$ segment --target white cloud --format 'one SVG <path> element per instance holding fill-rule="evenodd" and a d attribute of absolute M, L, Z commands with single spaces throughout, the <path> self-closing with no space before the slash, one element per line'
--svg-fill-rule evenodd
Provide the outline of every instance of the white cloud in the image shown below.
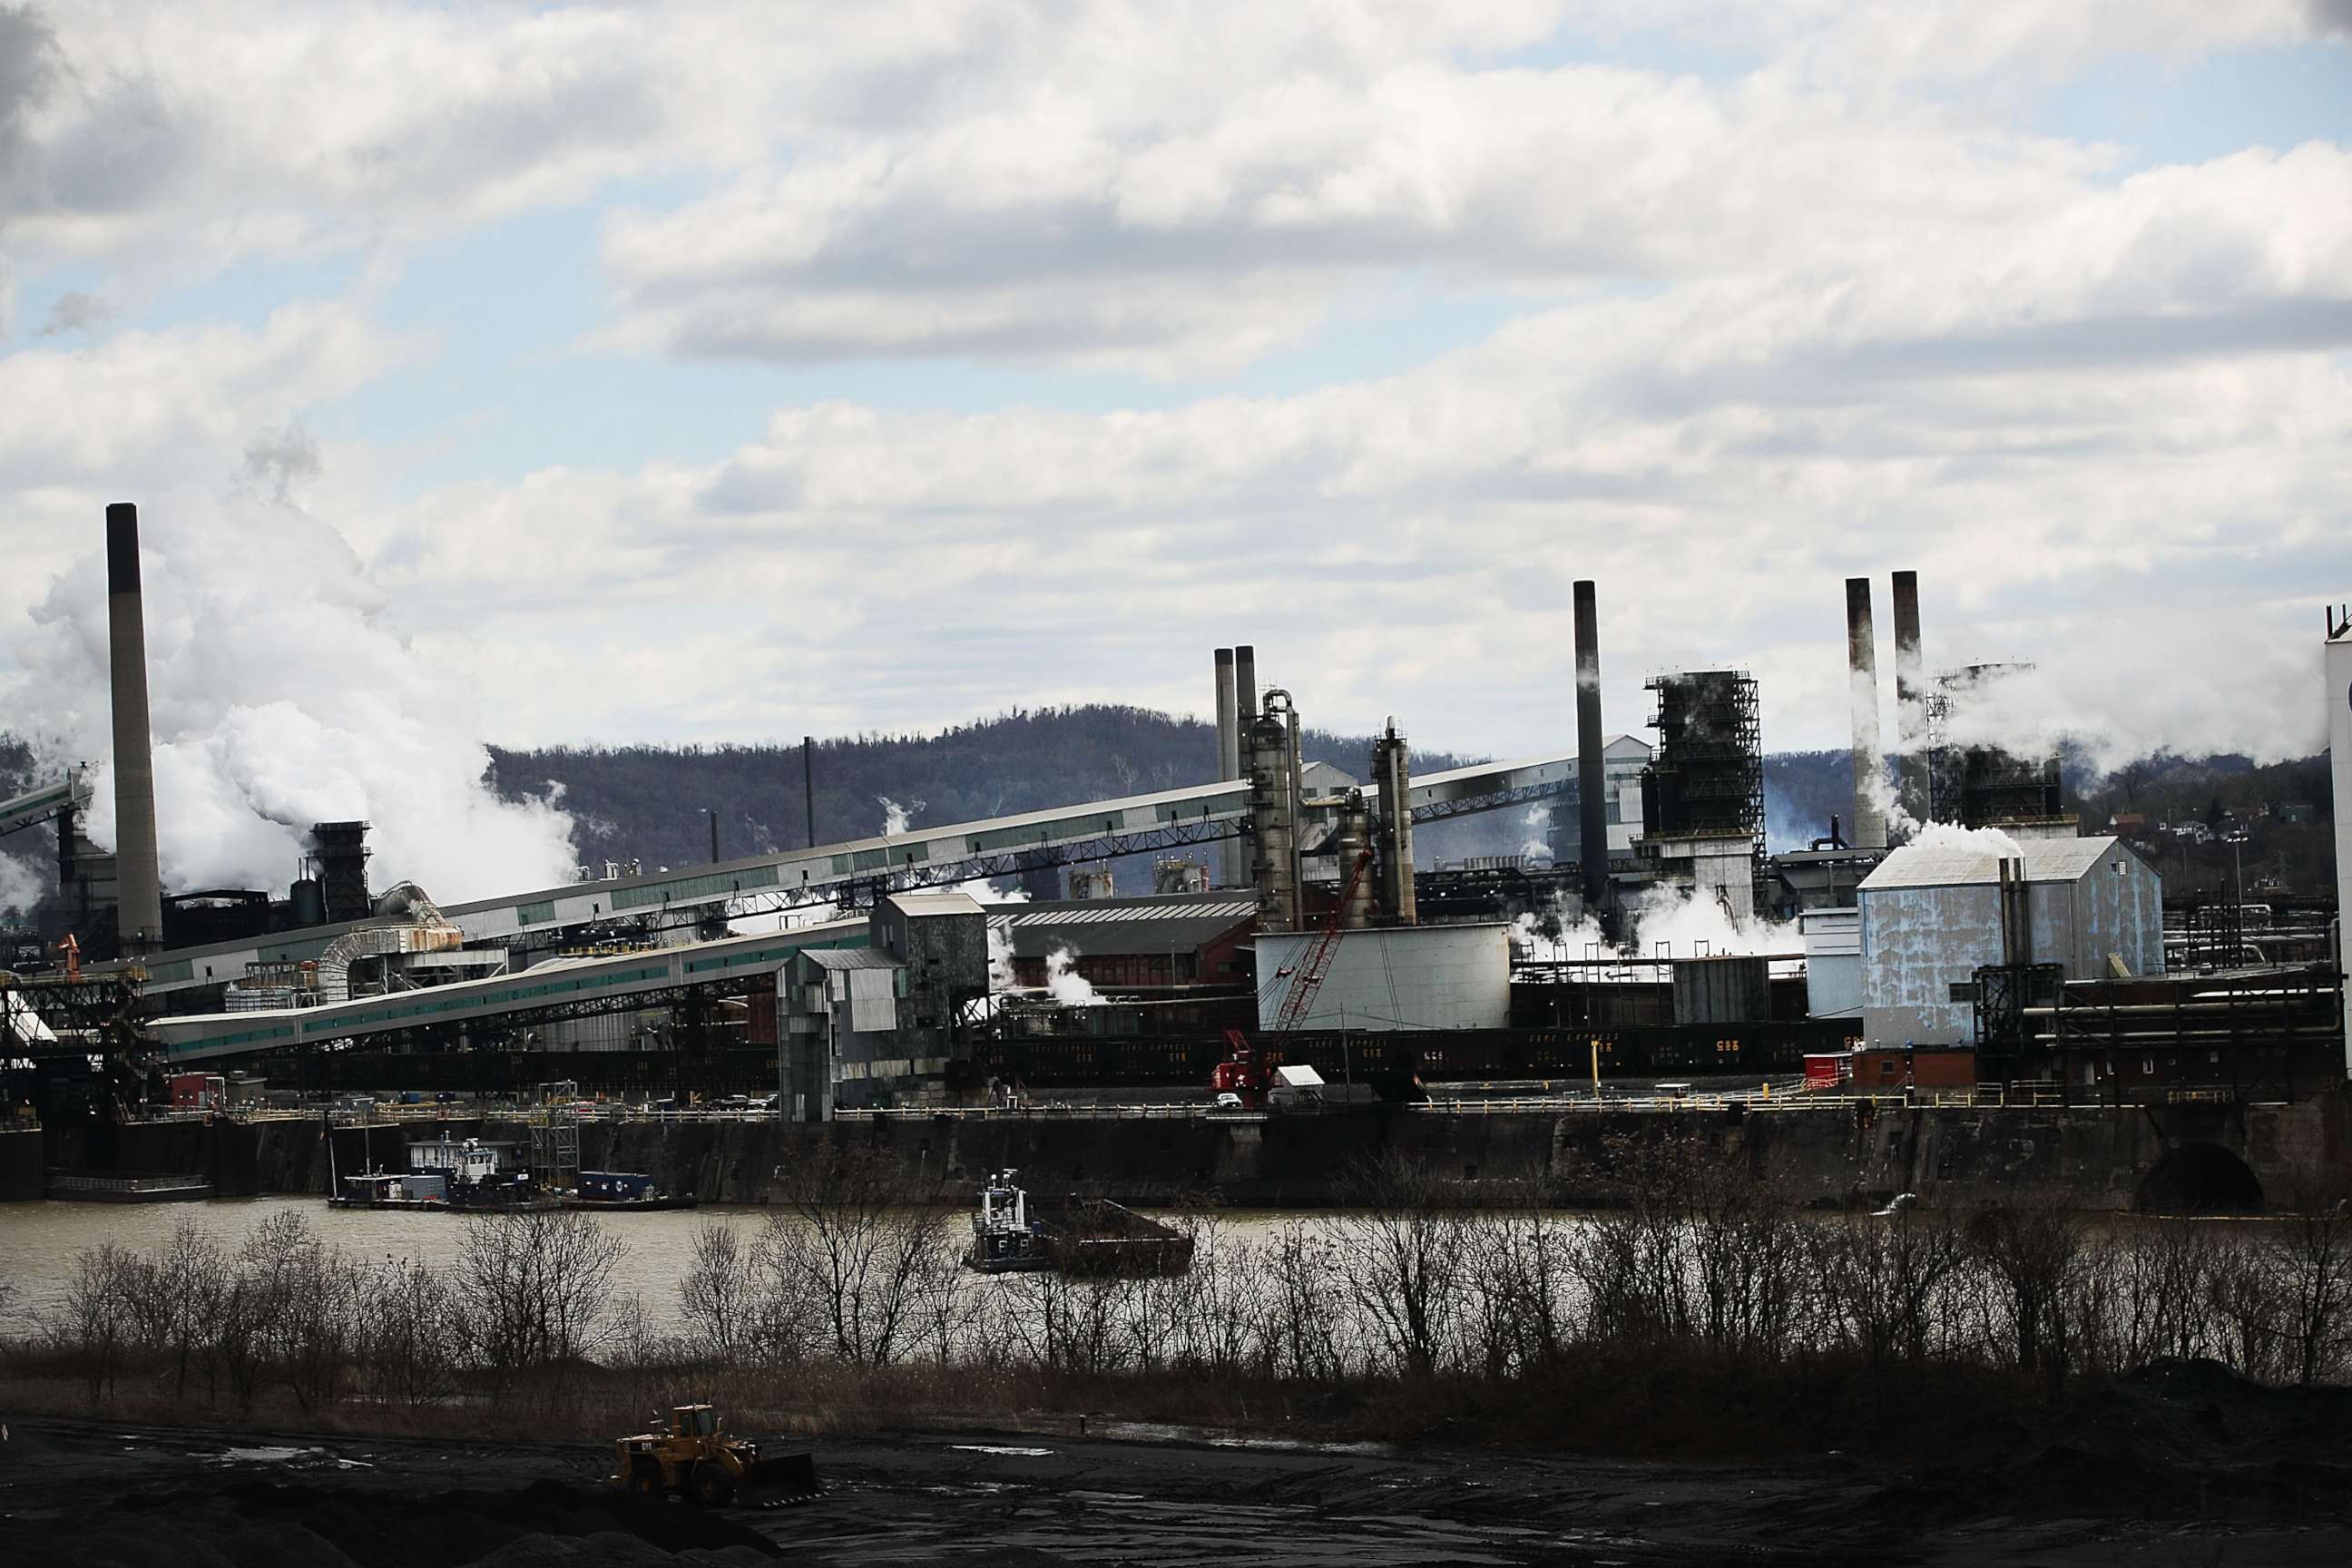
<path fill-rule="evenodd" d="M 1923 573 L 1932 659 L 2037 659 L 2036 724 L 2095 729 L 2110 747 L 2224 745 L 2271 755 L 2314 745 L 2305 595 L 2352 571 L 2351 531 L 2352 154 L 2324 141 L 2122 174 L 2118 150 L 2034 133 L 2016 104 L 2098 58 L 2291 44 L 2331 19 L 2302 0 L 2200 4 L 1412 5 L 551 8 L 421 9 L 349 3 L 274 6 L 57 5 L 0 75 L 0 243 L 49 318 L 81 330 L 0 354 L 0 490 L 12 571 L 0 586 L 0 694 L 73 744 L 102 748 L 102 647 L 85 614 L 99 506 L 136 496 L 189 572 L 158 695 L 177 874 L 261 877 L 308 815 L 374 815 L 437 896 L 543 873 L 546 821 L 482 816 L 474 740 L 744 738 L 937 723 L 1015 704 L 1102 698 L 1201 709 L 1206 647 L 1250 637 L 1318 722 L 1368 728 L 1392 711 L 1428 743 L 1511 752 L 1566 740 L 1567 584 L 1601 579 L 1612 728 L 1638 727 L 1641 677 L 1668 664 L 1754 667 L 1773 746 L 1843 743 L 1841 576 L 1910 564 Z M 593 339 L 623 353 L 800 361 L 958 357 L 1212 377 L 1305 339 L 1383 328 L 1365 297 L 1474 295 L 1516 312 L 1486 340 L 1396 374 L 1246 398 L 1210 386 L 1155 412 L 930 411 L 835 397 L 784 406 L 726 460 L 616 462 L 583 443 L 565 466 L 410 488 L 389 442 L 326 438 L 322 408 L 435 352 L 435 334 L 387 329 L 373 292 L 282 306 L 257 325 L 148 324 L 142 300 L 241 261 L 350 251 L 392 270 L 423 241 L 575 201 L 599 213 L 610 309 Z M 1714 77 L 1574 58 L 1577 27 L 1608 39 L 1676 37 L 1756 64 Z M 410 826 L 438 811 L 466 825 L 446 842 Z"/>

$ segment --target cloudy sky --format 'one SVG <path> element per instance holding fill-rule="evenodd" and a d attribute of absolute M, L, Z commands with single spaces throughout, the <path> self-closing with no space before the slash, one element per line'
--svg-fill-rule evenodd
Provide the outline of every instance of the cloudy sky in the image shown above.
<path fill-rule="evenodd" d="M 1386 716 L 1450 749 L 1522 754 L 1570 739 L 1569 584 L 1599 580 L 1611 728 L 1638 728 L 1646 674 L 1736 662 L 1759 673 L 1773 748 L 1843 741 L 1842 578 L 1917 568 L 1933 662 L 2032 658 L 2055 676 L 2041 700 L 2126 744 L 2315 750 L 2320 605 L 2352 586 L 2352 0 L 1586 0 L 1381 4 L 393 5 L 0 2 L 0 726 L 101 744 L 101 506 L 142 503 L 163 737 L 289 815 L 371 779 L 371 756 L 442 766 L 442 741 L 733 740 L 934 725 L 1018 705 L 1105 699 L 1202 710 L 1213 645 L 1247 639 L 1317 722 L 1364 728 Z M 278 777 L 334 733 L 343 778 Z"/>

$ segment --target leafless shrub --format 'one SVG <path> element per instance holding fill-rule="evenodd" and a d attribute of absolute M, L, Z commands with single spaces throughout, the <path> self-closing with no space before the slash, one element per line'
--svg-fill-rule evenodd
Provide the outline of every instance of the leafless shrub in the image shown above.
<path fill-rule="evenodd" d="M 1955 1288 L 1968 1254 L 1960 1232 L 1943 1216 L 1906 1209 L 1888 1215 L 1853 1215 L 1825 1224 L 1815 1231 L 1811 1254 L 1822 1302 L 1824 1325 L 1832 1342 L 1858 1352 L 1874 1370 L 1896 1363 L 1918 1365 L 1939 1349 L 1958 1304 Z"/>
<path fill-rule="evenodd" d="M 505 1393 L 527 1372 L 545 1371 L 560 1393 L 576 1363 L 601 1349 L 614 1330 L 611 1283 L 625 1246 L 583 1212 L 552 1211 L 475 1216 L 469 1219 L 457 1256 L 456 1281 L 469 1300 L 473 1357 L 488 1377 L 494 1392 Z"/>
<path fill-rule="evenodd" d="M 62 1299 L 47 1327 L 50 1342 L 67 1357 L 85 1381 L 92 1400 L 110 1395 L 138 1328 L 130 1305 L 137 1263 L 131 1254 L 110 1240 L 78 1254 Z"/>
<path fill-rule="evenodd" d="M 818 1154 L 795 1174 L 784 1212 L 771 1216 L 760 1240 L 759 1271 L 768 1276 L 770 1300 L 792 1321 L 810 1314 L 835 1358 L 856 1365 L 887 1366 L 908 1352 L 926 1326 L 925 1305 L 945 1288 L 942 1274 L 957 1267 L 946 1243 L 950 1218 L 942 1211 L 918 1205 L 919 1194 L 896 1163 L 876 1152 L 835 1147 Z"/>
<path fill-rule="evenodd" d="M 1360 1167 L 1349 1185 L 1355 1205 L 1337 1224 L 1342 1292 L 1350 1304 L 1373 1361 L 1410 1377 L 1427 1377 L 1438 1368 L 1454 1341 L 1461 1302 L 1465 1224 L 1460 1210 L 1444 1205 L 1444 1193 L 1431 1178 L 1394 1154 Z"/>
<path fill-rule="evenodd" d="M 2344 1370 L 2352 1342 L 2352 1216 L 2332 1210 L 2302 1213 L 2283 1222 L 2271 1235 L 2267 1250 L 2280 1288 L 2281 1325 L 2290 1376 L 2306 1386 Z"/>
<path fill-rule="evenodd" d="M 759 1337 L 759 1321 L 753 1308 L 755 1295 L 751 1259 L 736 1229 L 723 1222 L 705 1219 L 695 1231 L 692 1260 L 677 1285 L 688 1330 L 690 1350 L 725 1367 L 739 1364 L 752 1354 Z"/>
<path fill-rule="evenodd" d="M 2077 1322 L 2070 1308 L 2075 1304 L 2079 1272 L 2085 1264 L 2084 1219 L 2056 1195 L 2037 1194 L 1986 1205 L 1970 1219 L 1968 1232 L 1975 1260 L 1986 1276 L 1987 1337 L 2005 1348 L 2020 1371 L 2043 1373 L 2054 1392 L 2062 1384 L 2074 1355 Z"/>
<path fill-rule="evenodd" d="M 363 1386 L 377 1396 L 417 1408 L 448 1400 L 457 1391 L 470 1335 L 461 1297 L 444 1272 L 419 1259 L 388 1260 L 366 1280 L 359 1318 L 359 1361 Z"/>

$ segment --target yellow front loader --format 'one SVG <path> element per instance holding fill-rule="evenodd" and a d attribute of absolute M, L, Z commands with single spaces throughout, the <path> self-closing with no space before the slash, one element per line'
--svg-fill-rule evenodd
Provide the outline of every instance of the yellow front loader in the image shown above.
<path fill-rule="evenodd" d="M 619 1468 L 611 1483 L 656 1501 L 674 1493 L 706 1507 L 761 1505 L 814 1496 L 819 1492 L 812 1455 L 802 1453 L 761 1458 L 756 1443 L 728 1436 L 717 1408 L 707 1404 L 673 1408 L 665 1429 L 615 1439 Z"/>

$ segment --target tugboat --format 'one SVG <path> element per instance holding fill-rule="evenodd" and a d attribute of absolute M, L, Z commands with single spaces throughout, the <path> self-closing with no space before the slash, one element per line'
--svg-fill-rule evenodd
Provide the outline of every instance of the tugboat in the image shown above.
<path fill-rule="evenodd" d="M 989 1179 L 981 1191 L 979 1210 L 972 1218 L 973 1243 L 964 1260 L 966 1268 L 989 1274 L 1051 1269 L 1054 1266 L 1053 1249 L 1045 1235 L 1028 1218 L 1026 1193 L 1013 1183 L 1018 1172 L 1008 1169 Z"/>
<path fill-rule="evenodd" d="M 698 1205 L 696 1195 L 659 1193 L 651 1175 L 635 1173 L 581 1171 L 578 1184 L 563 1200 L 564 1208 L 607 1212 L 643 1212 L 693 1209 Z"/>
<path fill-rule="evenodd" d="M 412 1168 L 442 1173 L 446 1182 L 446 1206 L 453 1211 L 530 1212 L 557 1209 L 563 1204 L 561 1195 L 541 1186 L 530 1170 L 505 1170 L 504 1145 L 474 1138 L 457 1140 L 445 1135 L 436 1142 L 412 1143 L 407 1151 Z"/>

